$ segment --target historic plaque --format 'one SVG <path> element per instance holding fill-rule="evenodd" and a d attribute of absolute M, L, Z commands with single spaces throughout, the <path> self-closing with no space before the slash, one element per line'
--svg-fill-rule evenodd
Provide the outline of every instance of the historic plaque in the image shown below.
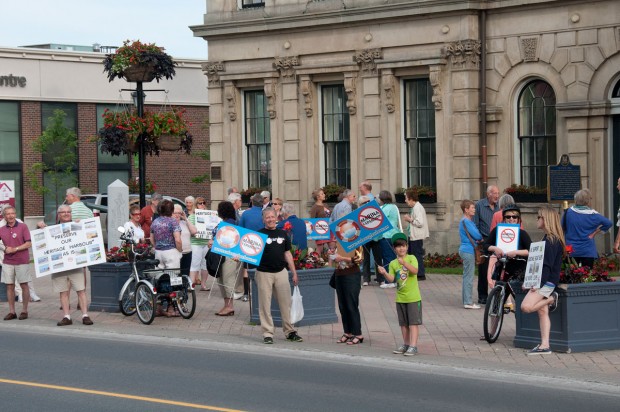
<path fill-rule="evenodd" d="M 580 170 L 580 166 L 572 165 L 567 154 L 563 154 L 558 165 L 548 167 L 549 179 L 549 195 L 550 201 L 570 201 L 574 199 L 574 194 L 581 189 Z"/>

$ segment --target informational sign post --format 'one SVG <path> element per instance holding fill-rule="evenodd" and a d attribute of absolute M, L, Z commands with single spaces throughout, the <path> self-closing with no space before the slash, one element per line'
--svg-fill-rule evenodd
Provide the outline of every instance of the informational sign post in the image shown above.
<path fill-rule="evenodd" d="M 381 209 L 376 200 L 373 200 L 330 224 L 330 229 L 335 235 L 336 239 L 347 253 L 366 243 L 379 235 L 394 229 Z"/>
<path fill-rule="evenodd" d="M 518 250 L 520 230 L 520 225 L 516 224 L 502 224 L 497 224 L 497 229 L 496 246 L 502 250 L 505 253 Z"/>
<path fill-rule="evenodd" d="M 306 232 L 308 240 L 329 240 L 331 236 L 329 225 L 329 220 L 326 218 L 306 218 L 302 219 L 306 225 Z"/>
<path fill-rule="evenodd" d="M 195 213 L 195 219 L 197 231 L 195 237 L 203 239 L 212 239 L 212 232 L 217 226 L 221 222 L 221 218 L 218 217 L 217 211 L 196 209 L 194 213 Z"/>
<path fill-rule="evenodd" d="M 264 234 L 227 223 L 221 222 L 213 241 L 212 252 L 231 258 L 238 256 L 240 261 L 255 265 L 259 265 L 268 236 Z"/>
<path fill-rule="evenodd" d="M 36 276 L 40 277 L 69 270 L 106 262 L 106 257 L 100 221 L 98 217 L 88 219 L 84 219 L 79 222 L 69 222 L 45 227 L 45 228 L 31 231 L 32 247 Z"/>
<path fill-rule="evenodd" d="M 544 257 L 545 243 L 544 241 L 531 243 L 528 258 L 523 286 L 526 289 L 534 288 L 539 289 L 542 276 L 542 270 Z"/>
<path fill-rule="evenodd" d="M 574 198 L 574 194 L 581 189 L 581 180 L 580 165 L 571 165 L 569 157 L 567 154 L 563 154 L 560 159 L 559 163 L 556 165 L 548 167 L 549 197 L 550 201 L 572 201 Z"/>

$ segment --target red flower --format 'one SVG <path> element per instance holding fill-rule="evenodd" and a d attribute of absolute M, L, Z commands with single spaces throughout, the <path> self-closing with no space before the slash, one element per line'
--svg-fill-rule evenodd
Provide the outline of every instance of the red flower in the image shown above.
<path fill-rule="evenodd" d="M 571 254 L 574 252 L 572 245 L 566 245 L 566 253 L 570 255 Z"/>
<path fill-rule="evenodd" d="M 292 224 L 290 222 L 286 222 L 283 227 L 285 231 L 289 231 L 292 230 Z"/>

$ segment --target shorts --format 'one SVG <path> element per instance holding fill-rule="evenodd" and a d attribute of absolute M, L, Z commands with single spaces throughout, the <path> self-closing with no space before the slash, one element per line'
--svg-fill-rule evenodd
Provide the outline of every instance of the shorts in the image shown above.
<path fill-rule="evenodd" d="M 422 325 L 422 301 L 407 303 L 396 303 L 396 310 L 398 317 L 399 326 L 403 326 Z"/>
<path fill-rule="evenodd" d="M 32 281 L 32 272 L 30 269 L 30 264 L 23 264 L 17 265 L 3 264 L 1 278 L 2 276 L 2 283 L 9 284 L 15 284 L 16 282 L 20 284 L 27 283 Z"/>
<path fill-rule="evenodd" d="M 209 249 L 207 245 L 191 245 L 192 253 L 192 259 L 190 269 L 190 271 L 197 272 L 201 270 L 207 270 L 205 257 Z"/>
<path fill-rule="evenodd" d="M 86 286 L 85 281 L 84 271 L 80 268 L 67 271 L 60 273 L 52 274 L 52 285 L 55 292 L 59 293 L 66 292 L 72 289 L 77 292 L 85 290 Z"/>

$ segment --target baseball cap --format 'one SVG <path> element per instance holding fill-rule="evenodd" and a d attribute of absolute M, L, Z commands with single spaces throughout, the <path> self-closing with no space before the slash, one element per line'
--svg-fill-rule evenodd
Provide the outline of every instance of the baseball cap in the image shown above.
<path fill-rule="evenodd" d="M 403 240 L 407 241 L 408 240 L 406 235 L 404 233 L 400 232 L 398 232 L 393 235 L 391 239 L 392 243 L 394 243 L 398 240 Z"/>

